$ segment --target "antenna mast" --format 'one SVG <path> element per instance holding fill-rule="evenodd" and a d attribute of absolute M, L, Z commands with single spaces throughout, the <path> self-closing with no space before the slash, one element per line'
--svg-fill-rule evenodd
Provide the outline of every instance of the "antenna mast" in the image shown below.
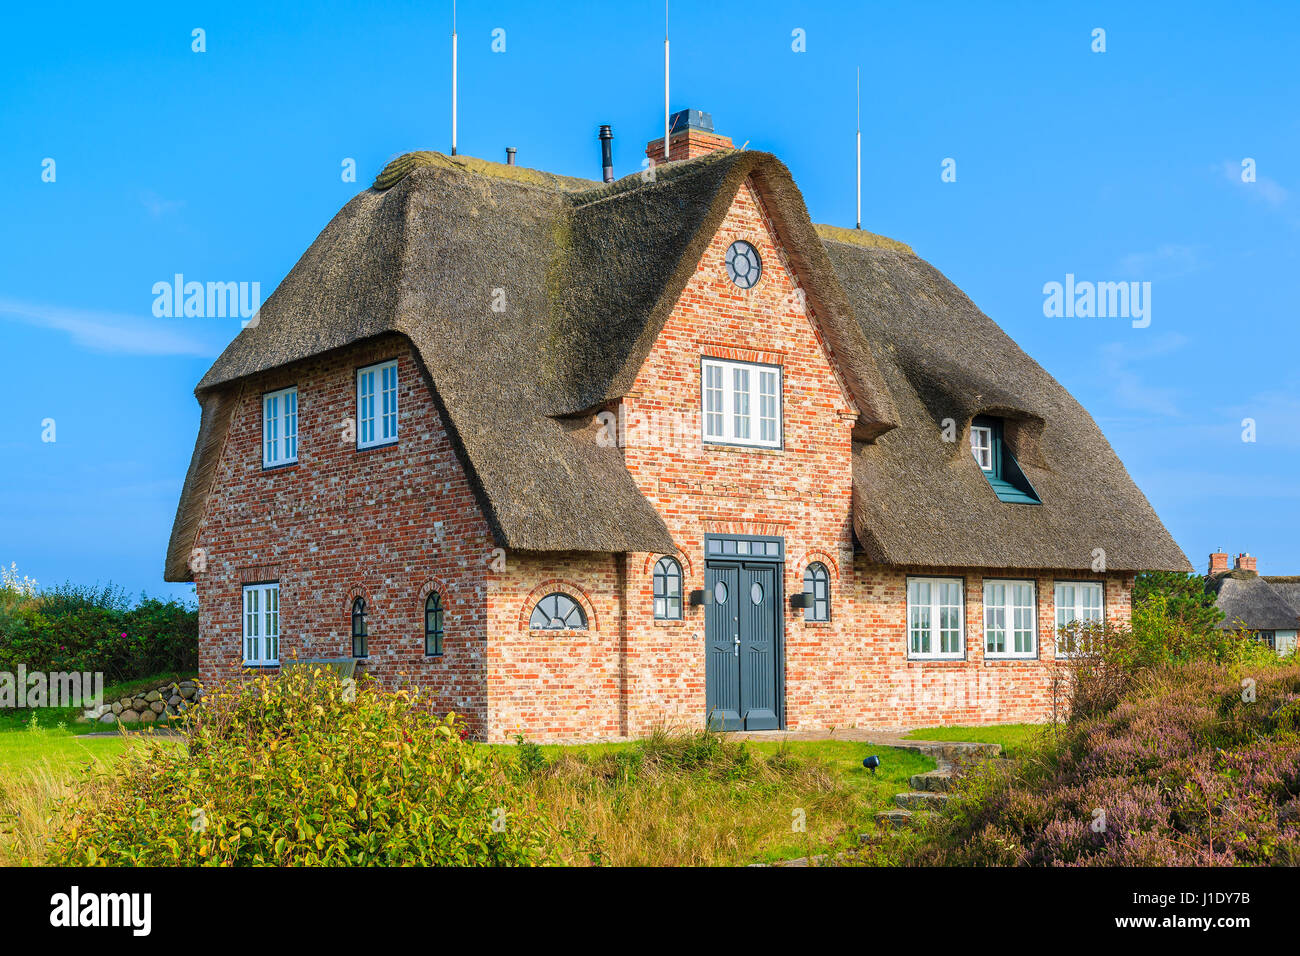
<path fill-rule="evenodd" d="M 664 126 L 665 132 L 663 150 L 663 158 L 666 163 L 670 156 L 669 137 L 670 133 L 669 122 L 669 50 L 668 27 L 668 0 L 665 0 L 665 29 L 664 52 Z"/>
<path fill-rule="evenodd" d="M 860 118 L 860 66 L 857 70 L 856 90 L 857 104 L 856 124 L 857 126 L 856 139 L 856 228 L 861 230 L 861 141 Z"/>
<path fill-rule="evenodd" d="M 457 155 L 457 38 L 455 18 L 455 0 L 453 0 L 452 63 L 452 80 L 451 127 L 451 155 Z"/>

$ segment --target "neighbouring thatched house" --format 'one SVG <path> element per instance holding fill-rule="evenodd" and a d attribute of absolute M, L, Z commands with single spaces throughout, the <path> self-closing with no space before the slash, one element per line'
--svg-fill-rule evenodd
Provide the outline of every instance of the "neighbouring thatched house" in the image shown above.
<path fill-rule="evenodd" d="M 209 681 L 290 660 L 348 658 L 390 685 L 415 684 L 484 739 L 586 739 L 639 734 L 660 724 L 755 729 L 1029 720 L 1046 715 L 1057 625 L 1073 620 L 1127 619 L 1133 575 L 1144 569 L 1191 569 L 1087 412 L 948 280 L 904 244 L 860 231 L 813 225 L 790 173 L 773 155 L 735 150 L 694 112 L 670 141 L 672 161 L 608 184 L 433 152 L 403 155 L 341 210 L 196 387 L 202 417 L 167 556 L 167 580 L 195 580 L 199 596 L 201 676 Z"/>
<path fill-rule="evenodd" d="M 1246 553 L 1238 554 L 1230 571 L 1227 566 L 1228 556 L 1226 552 L 1211 553 L 1206 587 L 1216 594 L 1216 605 L 1225 615 L 1219 626 L 1224 629 L 1250 631 L 1259 640 L 1274 648 L 1280 656 L 1289 653 L 1297 648 L 1297 633 L 1300 628 L 1300 576 L 1260 576 L 1257 572 L 1257 557 Z"/>

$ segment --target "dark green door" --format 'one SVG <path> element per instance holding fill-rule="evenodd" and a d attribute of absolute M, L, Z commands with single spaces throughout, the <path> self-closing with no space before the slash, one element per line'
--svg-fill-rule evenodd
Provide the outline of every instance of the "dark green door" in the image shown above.
<path fill-rule="evenodd" d="M 777 577 L 779 567 L 768 564 L 744 564 L 740 572 L 741 592 L 739 596 L 740 624 L 740 713 L 746 730 L 778 729 L 779 725 L 776 696 L 777 682 L 776 654 L 777 650 Z"/>
<path fill-rule="evenodd" d="M 706 606 L 706 702 L 709 727 L 716 730 L 758 730 L 779 728 L 778 695 L 779 617 L 780 601 L 779 588 L 781 565 L 768 562 L 710 562 L 706 567 L 706 584 L 711 600 Z"/>
<path fill-rule="evenodd" d="M 744 729 L 740 711 L 740 681 L 738 593 L 739 569 L 737 565 L 719 566 L 709 565 L 706 569 L 706 587 L 710 600 L 706 607 L 706 688 L 708 727 L 714 730 L 733 730 Z"/>

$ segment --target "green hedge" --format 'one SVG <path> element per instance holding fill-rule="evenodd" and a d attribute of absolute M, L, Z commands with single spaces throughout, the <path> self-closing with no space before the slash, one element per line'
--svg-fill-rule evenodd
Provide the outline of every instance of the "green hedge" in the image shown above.
<path fill-rule="evenodd" d="M 466 742 L 454 717 L 436 718 L 404 692 L 383 693 L 317 668 L 299 667 L 279 676 L 229 683 L 212 691 L 189 718 L 187 747 L 157 741 L 126 756 L 112 779 L 79 795 L 64 828 L 51 841 L 48 863 L 67 866 L 416 865 L 528 865 L 550 862 L 553 834 L 514 783 L 504 757 Z"/>
<path fill-rule="evenodd" d="M 198 610 L 192 605 L 174 600 L 163 601 L 143 595 L 133 604 L 122 590 L 111 586 L 100 588 L 67 584 L 28 595 L 11 589 L 0 590 L 0 671 L 16 672 L 20 664 L 29 671 L 102 672 L 108 684 L 163 672 L 194 672 L 197 668 Z"/>

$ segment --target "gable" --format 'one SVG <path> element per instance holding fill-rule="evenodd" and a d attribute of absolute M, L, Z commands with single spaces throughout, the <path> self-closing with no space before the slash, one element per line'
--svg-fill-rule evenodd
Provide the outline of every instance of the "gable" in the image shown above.
<path fill-rule="evenodd" d="M 854 422 L 861 413 L 807 293 L 805 280 L 797 273 L 751 179 L 744 180 L 700 256 L 630 388 L 631 396 L 660 391 L 660 382 L 671 382 L 689 407 L 699 406 L 700 388 L 697 366 L 702 357 L 780 366 L 784 373 L 787 413 L 809 402 L 840 421 Z M 760 255 L 761 275 L 754 287 L 742 289 L 732 281 L 725 266 L 728 249 L 737 240 L 752 244 Z"/>

